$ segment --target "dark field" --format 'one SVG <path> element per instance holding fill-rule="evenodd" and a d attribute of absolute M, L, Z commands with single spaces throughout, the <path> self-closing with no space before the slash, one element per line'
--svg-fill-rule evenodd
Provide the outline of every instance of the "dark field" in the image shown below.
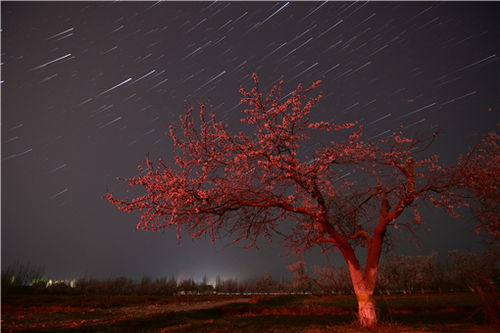
<path fill-rule="evenodd" d="M 287 332 L 359 332 L 364 331 L 356 326 L 356 302 L 354 296 L 256 296 L 252 297 L 228 296 L 82 296 L 57 295 L 8 295 L 2 299 L 2 332 L 11 332 L 33 331 L 41 332 Z M 380 311 L 381 325 L 375 332 L 500 332 L 500 328 L 487 323 L 479 298 L 474 294 L 451 294 L 376 296 Z"/>

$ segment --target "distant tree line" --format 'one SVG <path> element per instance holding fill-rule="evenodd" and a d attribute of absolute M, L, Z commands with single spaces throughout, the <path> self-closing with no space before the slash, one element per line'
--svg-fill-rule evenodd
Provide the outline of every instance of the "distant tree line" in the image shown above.
<path fill-rule="evenodd" d="M 40 265 L 34 265 L 30 263 L 25 263 L 17 262 L 6 267 L 1 269 L 1 284 L 2 292 L 6 293 L 5 292 L 12 288 L 25 286 L 29 286 L 43 279 L 44 273 L 44 267 Z"/>
<path fill-rule="evenodd" d="M 497 248 L 482 253 L 470 252 L 450 251 L 446 260 L 438 260 L 437 252 L 427 256 L 416 256 L 394 255 L 388 256 L 381 265 L 378 278 L 378 285 L 376 290 L 377 294 L 387 294 L 400 293 L 407 294 L 464 291 L 471 291 L 483 294 L 494 294 L 500 282 L 500 252 Z M 308 273 L 305 261 L 300 261 L 288 266 L 292 274 L 292 289 L 296 291 L 318 293 L 349 294 L 353 293 L 353 289 L 346 267 L 322 266 L 313 266 L 313 274 Z"/>
<path fill-rule="evenodd" d="M 291 282 L 284 279 L 277 281 L 268 272 L 258 279 L 241 281 L 231 278 L 216 277 L 215 284 L 209 284 L 206 275 L 200 283 L 192 279 L 160 278 L 154 279 L 146 276 L 139 280 L 122 277 L 107 279 L 83 278 L 70 281 L 53 281 L 43 277 L 43 267 L 19 264 L 11 265 L 2 271 L 2 291 L 21 290 L 35 292 L 60 294 L 148 295 L 196 295 L 219 294 L 223 295 L 234 294 L 282 294 L 286 293 L 307 294 L 335 294 L 340 295 L 353 294 L 353 288 L 346 267 L 314 266 L 309 274 L 306 262 L 299 261 L 288 266 L 292 276 Z M 439 261 L 436 253 L 426 256 L 415 256 L 393 255 L 387 258 L 381 266 L 377 290 L 377 294 L 405 293 L 403 294 L 467 291 L 478 292 L 483 298 L 496 297 L 496 290 L 500 281 L 499 250 L 491 250 L 483 253 L 451 251 L 446 259 Z"/>

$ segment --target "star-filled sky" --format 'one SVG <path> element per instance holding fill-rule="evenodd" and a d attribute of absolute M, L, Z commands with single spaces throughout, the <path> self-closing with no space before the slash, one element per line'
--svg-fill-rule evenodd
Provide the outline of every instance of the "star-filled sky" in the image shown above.
<path fill-rule="evenodd" d="M 415 133 L 430 133 L 438 128 L 444 132 L 431 149 L 450 161 L 476 141 L 479 135 L 495 128 L 499 107 L 499 60 L 500 4 L 493 2 L 218 2 L 1 2 L 2 188 L 2 267 L 17 261 L 43 265 L 47 276 L 58 278 L 131 276 L 174 276 L 200 278 L 203 274 L 246 279 L 269 272 L 278 278 L 287 274 L 286 266 L 298 258 L 282 256 L 285 251 L 278 242 L 263 243 L 260 250 L 246 250 L 227 246 L 224 240 L 214 246 L 204 239 L 193 242 L 185 236 L 179 247 L 174 232 L 156 233 L 134 230 L 139 215 L 121 213 L 102 197 L 108 192 L 123 193 L 125 186 L 114 178 L 134 176 L 145 156 L 169 158 L 170 145 L 166 127 L 176 121 L 186 106 L 205 102 L 213 106 L 217 114 L 237 130 L 241 113 L 239 87 L 251 87 L 251 72 L 259 73 L 264 91 L 282 77 L 289 92 L 300 82 L 307 84 L 322 78 L 325 97 L 313 113 L 315 118 L 339 122 L 356 121 L 365 124 L 367 137 L 384 136 L 401 126 Z M 429 212 L 425 215 L 431 232 L 420 232 L 421 248 L 409 243 L 405 236 L 400 236 L 400 251 L 416 254 L 478 247 L 481 238 L 473 235 L 469 223 Z M 314 252 L 308 256 L 310 262 L 323 263 L 321 254 Z"/>

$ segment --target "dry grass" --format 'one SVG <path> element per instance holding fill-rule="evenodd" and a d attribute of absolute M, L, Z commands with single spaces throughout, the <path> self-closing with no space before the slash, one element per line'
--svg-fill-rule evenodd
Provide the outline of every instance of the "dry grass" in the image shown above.
<path fill-rule="evenodd" d="M 196 333 L 200 332 L 215 333 L 223 332 L 260 333 L 333 333 L 357 333 L 372 332 L 376 333 L 417 332 L 483 333 L 500 332 L 500 328 L 487 324 L 481 311 L 480 302 L 474 294 L 452 294 L 446 295 L 406 296 L 402 295 L 377 298 L 380 309 L 381 324 L 376 329 L 365 330 L 356 325 L 356 302 L 353 296 L 290 296 L 245 298 L 227 297 L 166 297 L 104 298 L 79 299 L 72 296 L 55 298 L 48 295 L 46 299 L 41 294 L 36 301 L 28 297 L 23 300 L 18 299 L 2 304 L 2 332 L 17 332 L 25 330 L 34 330 L 40 332 L 159 332 Z"/>

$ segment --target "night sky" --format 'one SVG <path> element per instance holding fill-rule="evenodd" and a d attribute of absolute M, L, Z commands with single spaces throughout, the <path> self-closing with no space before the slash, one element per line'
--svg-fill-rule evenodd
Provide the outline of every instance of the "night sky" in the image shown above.
<path fill-rule="evenodd" d="M 253 278 L 270 271 L 277 279 L 288 275 L 286 265 L 296 261 L 298 257 L 284 257 L 285 249 L 277 242 L 263 242 L 260 250 L 246 250 L 228 246 L 224 239 L 214 247 L 205 239 L 194 241 L 185 236 L 179 246 L 174 232 L 156 233 L 135 230 L 138 214 L 123 214 L 103 198 L 107 192 L 124 193 L 125 185 L 114 178 L 134 176 L 147 152 L 153 158 L 169 159 L 170 143 L 166 130 L 184 111 L 184 106 L 206 102 L 214 107 L 218 115 L 238 131 L 241 112 L 239 88 L 252 86 L 250 73 L 259 73 L 264 91 L 282 77 L 289 92 L 300 82 L 307 84 L 322 78 L 325 97 L 313 113 L 316 120 L 355 121 L 365 124 L 367 137 L 383 136 L 402 126 L 412 133 L 431 133 L 439 128 L 443 133 L 431 149 L 450 162 L 476 141 L 479 135 L 493 129 L 498 120 L 500 3 L 460 2 L 143 2 L 2 2 L 1 78 L 2 110 L 2 267 L 18 261 L 43 265 L 47 276 L 52 278 L 170 276 L 201 278 L 206 273 L 211 280 L 219 273 L 222 277 Z M 421 245 L 410 243 L 405 235 L 398 235 L 401 252 L 409 254 L 429 254 L 433 249 L 443 254 L 452 249 L 476 248 L 482 239 L 471 233 L 472 225 L 464 220 L 454 220 L 429 211 L 425 214 L 431 232 L 419 232 Z M 313 264 L 325 261 L 319 253 L 313 251 L 308 260 Z"/>

